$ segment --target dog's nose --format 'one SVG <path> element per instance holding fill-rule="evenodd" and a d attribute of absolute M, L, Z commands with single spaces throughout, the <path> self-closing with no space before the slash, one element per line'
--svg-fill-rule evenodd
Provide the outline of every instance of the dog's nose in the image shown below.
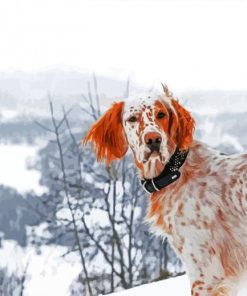
<path fill-rule="evenodd" d="M 144 137 L 144 140 L 146 144 L 151 151 L 159 151 L 161 142 L 162 140 L 162 138 L 160 134 L 156 132 L 151 132 L 147 133 Z"/>

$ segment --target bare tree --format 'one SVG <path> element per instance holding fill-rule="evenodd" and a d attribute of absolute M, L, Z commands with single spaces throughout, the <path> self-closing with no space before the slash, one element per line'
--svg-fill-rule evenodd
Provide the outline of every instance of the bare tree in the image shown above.
<path fill-rule="evenodd" d="M 49 192 L 42 197 L 43 204 L 48 225 L 47 229 L 52 236 L 45 240 L 48 244 L 54 242 L 66 245 L 68 249 L 64 256 L 72 252 L 78 252 L 82 268 L 82 272 L 77 281 L 83 285 L 84 293 L 90 295 L 113 292 L 116 288 L 121 287 L 125 289 L 160 278 L 166 273 L 167 277 L 171 275 L 168 271 L 168 263 L 174 255 L 167 247 L 167 241 L 162 242 L 157 238 L 149 234 L 147 226 L 141 222 L 145 214 L 146 202 L 145 194 L 139 183 L 136 171 L 128 154 L 122 161 L 115 161 L 108 167 L 99 165 L 88 147 L 81 147 L 80 143 L 82 134 L 87 130 L 86 123 L 83 130 L 78 131 L 78 122 L 71 121 L 73 109 L 63 110 L 63 114 L 60 120 L 56 118 L 51 98 L 49 104 L 52 124 L 48 127 L 43 126 L 52 136 L 50 143 L 40 153 L 40 165 L 42 172 L 42 183 L 49 188 Z M 93 78 L 94 92 L 88 83 L 88 96 L 83 96 L 85 104 L 81 107 L 83 114 L 89 115 L 94 121 L 101 115 L 97 81 L 95 74 Z M 124 94 L 128 97 L 129 89 L 129 80 Z M 73 287 L 73 295 L 76 295 L 76 291 Z M 105 263 L 99 265 L 99 261 Z"/>

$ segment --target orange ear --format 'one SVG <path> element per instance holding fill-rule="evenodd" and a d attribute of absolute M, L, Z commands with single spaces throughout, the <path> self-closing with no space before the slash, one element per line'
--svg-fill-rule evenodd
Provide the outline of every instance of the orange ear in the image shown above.
<path fill-rule="evenodd" d="M 195 122 L 193 118 L 189 112 L 179 104 L 176 100 L 172 99 L 172 104 L 177 114 L 177 118 L 174 118 L 174 120 L 173 124 L 176 128 L 176 136 L 175 141 L 177 144 L 179 149 L 181 150 L 185 150 L 189 148 L 192 143 L 193 139 L 193 135 L 195 124 Z"/>
<path fill-rule="evenodd" d="M 115 159 L 122 158 L 126 153 L 128 148 L 126 139 L 124 133 L 122 122 L 122 114 L 124 102 L 120 102 L 118 103 L 114 103 L 110 109 L 92 126 L 83 140 L 84 143 L 90 142 L 94 143 L 94 145 L 98 161 L 101 161 L 105 158 L 107 166 L 111 161 Z"/>

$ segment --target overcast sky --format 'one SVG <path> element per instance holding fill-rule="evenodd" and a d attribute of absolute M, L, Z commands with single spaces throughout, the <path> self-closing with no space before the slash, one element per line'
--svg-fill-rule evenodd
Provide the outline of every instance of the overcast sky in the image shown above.
<path fill-rule="evenodd" d="M 7 72 L 16 70 L 29 71 L 36 71 L 54 68 L 64 68 L 68 67 L 83 71 L 95 71 L 96 73 L 125 79 L 129 76 L 137 82 L 151 85 L 164 81 L 172 88 L 177 90 L 192 89 L 247 89 L 247 1 L 199 1 L 161 1 L 156 0 L 118 1 L 48 0 L 0 0 L 0 72 Z"/>

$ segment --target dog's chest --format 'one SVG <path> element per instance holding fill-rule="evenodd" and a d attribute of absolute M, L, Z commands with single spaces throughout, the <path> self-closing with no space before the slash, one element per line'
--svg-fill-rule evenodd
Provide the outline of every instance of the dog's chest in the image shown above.
<path fill-rule="evenodd" d="M 163 200 L 163 228 L 165 230 L 176 250 L 181 254 L 186 251 L 186 253 L 190 252 L 194 252 L 199 244 L 203 245 L 206 241 L 211 240 L 211 226 L 215 220 L 215 207 L 211 201 L 212 197 L 204 186 L 197 184 L 197 182 L 192 182 L 189 186 L 182 188 L 177 192 L 177 196 L 173 193 Z M 162 227 L 160 223 L 157 223 L 156 227 Z M 203 195 L 203 199 L 199 197 Z"/>
<path fill-rule="evenodd" d="M 191 182 L 190 186 L 183 187 L 154 195 L 150 199 L 150 204 L 148 216 L 148 219 L 151 223 L 154 230 L 160 234 L 167 234 L 170 240 L 178 252 L 182 253 L 185 245 L 189 243 L 193 245 L 193 241 L 198 242 L 198 237 L 202 240 L 209 239 L 210 233 L 209 229 L 210 221 L 214 221 L 215 215 L 214 210 L 210 201 L 210 196 L 207 201 L 206 190 L 201 186 L 195 182 Z M 199 199 L 200 194 L 204 196 L 203 200 Z"/>
<path fill-rule="evenodd" d="M 212 170 L 207 179 L 198 177 L 195 181 L 191 181 L 185 186 L 177 186 L 177 189 L 173 188 L 150 198 L 150 205 L 148 219 L 152 224 L 154 230 L 160 234 L 167 235 L 177 254 L 182 258 L 190 272 L 195 271 L 208 276 L 212 276 L 212 270 L 218 270 L 219 274 L 234 273 L 238 273 L 247 268 L 247 256 L 246 247 L 247 243 L 246 222 L 246 217 L 247 209 L 245 197 L 246 191 L 245 180 L 237 170 L 238 181 L 233 181 L 236 177 L 236 173 L 228 173 L 224 172 L 224 178 L 217 176 L 216 172 L 220 168 L 216 166 L 216 170 Z M 237 250 L 232 257 L 231 253 L 231 249 Z M 205 262 L 211 262 L 206 267 Z M 236 265 L 236 262 L 241 262 L 241 265 Z"/>

